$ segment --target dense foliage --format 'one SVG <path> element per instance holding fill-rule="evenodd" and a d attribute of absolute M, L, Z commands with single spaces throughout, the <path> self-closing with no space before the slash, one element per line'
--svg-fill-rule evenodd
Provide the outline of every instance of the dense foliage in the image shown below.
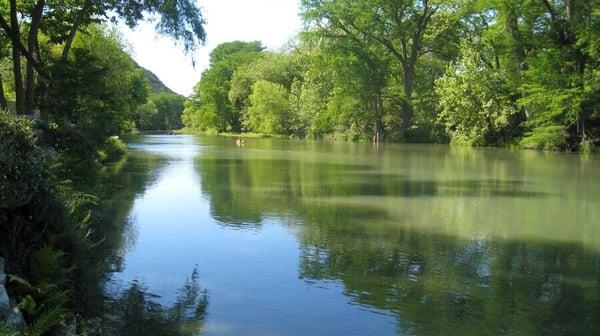
<path fill-rule="evenodd" d="M 140 130 L 169 130 L 180 129 L 182 126 L 182 115 L 184 107 L 185 98 L 174 93 L 162 92 L 150 94 L 146 103 L 137 107 L 134 117 L 136 123 L 136 127 Z"/>
<path fill-rule="evenodd" d="M 66 306 L 72 302 L 75 286 L 71 281 L 76 277 L 77 267 L 81 267 L 90 257 L 92 243 L 89 238 L 89 229 L 90 219 L 89 212 L 95 201 L 94 197 L 75 191 L 65 182 L 61 182 L 55 175 L 51 165 L 56 160 L 49 157 L 37 145 L 31 121 L 23 118 L 15 118 L 5 112 L 0 112 L 0 166 L 2 173 L 0 180 L 0 223 L 0 252 L 7 260 L 11 277 L 9 288 L 16 296 L 30 324 L 26 331 L 26 335 L 42 335 L 52 331 L 59 332 L 67 313 Z"/>
<path fill-rule="evenodd" d="M 258 57 L 263 48 L 259 42 L 241 42 L 237 41 L 219 45 L 210 53 L 210 68 L 203 73 L 201 81 L 196 85 L 194 94 L 187 103 L 183 115 L 183 121 L 185 125 L 192 128 L 222 132 L 228 130 L 239 132 L 242 128 L 242 121 L 239 108 L 229 101 L 229 93 L 234 71 L 243 64 L 245 64 Z"/>
<path fill-rule="evenodd" d="M 192 129 L 236 132 L 244 131 L 302 137 L 424 142 L 447 142 L 484 146 L 520 144 L 524 148 L 591 150 L 600 143 L 599 79 L 600 3 L 596 0 L 540 1 L 495 0 L 457 1 L 303 0 L 301 8 L 306 27 L 297 46 L 290 50 L 278 52 L 255 50 L 251 53 L 238 53 L 243 42 L 226 43 L 214 49 L 220 56 L 203 75 L 184 113 L 184 125 Z M 265 108 L 266 100 L 257 98 L 264 94 L 266 85 L 273 90 L 267 99 L 279 102 L 272 108 Z M 282 95 L 287 102 L 287 108 L 281 108 Z"/>

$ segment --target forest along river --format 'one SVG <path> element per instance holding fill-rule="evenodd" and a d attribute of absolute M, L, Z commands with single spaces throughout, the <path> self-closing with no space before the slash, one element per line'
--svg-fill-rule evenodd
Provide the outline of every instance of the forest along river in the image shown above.
<path fill-rule="evenodd" d="M 105 314 L 117 335 L 350 335 L 438 334 L 489 335 L 506 334 L 593 334 L 600 328 L 600 158 L 595 156 L 422 145 L 384 145 L 377 149 L 368 144 L 310 142 L 268 139 L 249 139 L 244 147 L 237 147 L 233 138 L 154 135 L 131 138 L 128 157 L 108 169 L 114 189 L 109 199 L 113 236 L 106 238 L 114 252 L 113 269 L 105 288 L 111 308 Z"/>

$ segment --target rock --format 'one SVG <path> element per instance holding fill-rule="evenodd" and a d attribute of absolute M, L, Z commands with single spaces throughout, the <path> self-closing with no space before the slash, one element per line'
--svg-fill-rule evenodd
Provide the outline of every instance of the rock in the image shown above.
<path fill-rule="evenodd" d="M 22 314 L 18 307 L 14 304 L 10 309 L 5 317 L 5 322 L 7 323 L 8 327 L 8 332 L 15 332 L 20 330 L 24 328 L 25 326 L 25 322 Z"/>
<path fill-rule="evenodd" d="M 1 256 L 0 259 L 0 286 L 5 286 L 6 284 L 6 272 L 4 266 L 4 258 L 3 260 Z"/>
<path fill-rule="evenodd" d="M 0 285 L 0 317 L 5 316 L 6 316 L 10 308 L 10 303 L 8 295 L 6 289 L 3 285 Z"/>
<path fill-rule="evenodd" d="M 5 262 L 3 258 L 1 256 L 0 258 L 0 285 L 4 286 L 6 283 L 5 265 Z"/>
<path fill-rule="evenodd" d="M 60 334 L 66 336 L 77 336 L 76 328 L 77 322 L 76 317 L 72 316 L 73 317 L 68 317 L 65 325 L 62 329 Z"/>

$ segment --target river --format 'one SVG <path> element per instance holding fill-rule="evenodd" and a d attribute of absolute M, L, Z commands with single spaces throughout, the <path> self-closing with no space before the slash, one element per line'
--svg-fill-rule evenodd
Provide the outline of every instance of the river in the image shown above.
<path fill-rule="evenodd" d="M 299 141 L 276 139 L 249 139 L 243 147 L 236 146 L 233 138 L 183 135 L 145 135 L 130 139 L 127 158 L 107 169 L 113 191 L 106 201 L 111 217 L 111 227 L 112 271 L 104 287 L 111 311 L 104 316 L 113 326 L 113 333 L 124 335 L 441 335 L 556 334 L 591 335 L 600 329 L 600 158 L 596 156 L 489 149 L 456 148 L 438 145 L 381 145 Z"/>

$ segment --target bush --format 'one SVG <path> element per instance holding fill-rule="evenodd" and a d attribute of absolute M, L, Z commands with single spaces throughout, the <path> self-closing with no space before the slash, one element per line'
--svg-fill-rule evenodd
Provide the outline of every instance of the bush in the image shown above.
<path fill-rule="evenodd" d="M 111 137 L 107 139 L 98 152 L 99 160 L 102 162 L 113 162 L 117 160 L 124 155 L 127 151 L 127 146 L 122 140 L 117 137 Z"/>
<path fill-rule="evenodd" d="M 584 142 L 580 144 L 579 151 L 582 153 L 588 154 L 591 153 L 596 153 L 600 151 L 600 148 L 594 144 L 589 142 Z"/>
<path fill-rule="evenodd" d="M 259 80 L 253 86 L 252 93 L 250 97 L 250 105 L 245 116 L 245 126 L 254 132 L 272 135 L 275 134 L 287 134 L 289 128 L 287 124 L 289 118 L 289 114 L 286 89 L 282 85 L 263 80 Z"/>
<path fill-rule="evenodd" d="M 560 150 L 566 148 L 568 134 L 564 126 L 551 125 L 536 128 L 522 139 L 520 145 L 524 148 L 529 149 Z"/>
<path fill-rule="evenodd" d="M 36 145 L 36 139 L 32 129 L 32 124 L 28 119 L 15 117 L 5 112 L 0 112 L 0 208 L 13 208 L 28 203 L 36 192 L 43 188 L 48 176 L 43 158 L 43 154 Z"/>
<path fill-rule="evenodd" d="M 19 302 L 31 330 L 38 330 L 31 334 L 47 334 L 58 327 L 62 320 L 63 313 L 70 300 L 70 294 L 77 282 L 73 280 L 73 271 L 79 268 L 91 251 L 92 245 L 89 239 L 89 210 L 94 201 L 92 197 L 75 191 L 69 187 L 67 181 L 61 181 L 55 176 L 51 158 L 37 145 L 37 140 L 30 120 L 0 112 L 0 224 L 0 254 L 4 256 L 7 262 L 7 273 L 11 274 L 7 288 Z"/>

